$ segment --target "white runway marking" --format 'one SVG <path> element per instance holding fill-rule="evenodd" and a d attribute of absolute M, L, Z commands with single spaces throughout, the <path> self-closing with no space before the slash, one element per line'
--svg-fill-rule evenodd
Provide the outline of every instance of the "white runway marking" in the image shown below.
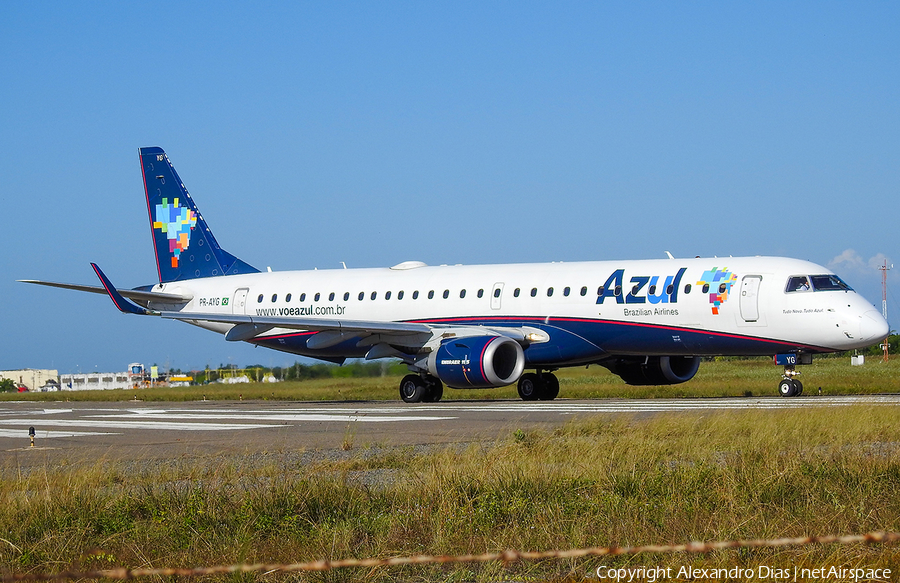
<path fill-rule="evenodd" d="M 121 435 L 121 433 L 93 432 L 78 432 L 66 431 L 44 430 L 36 430 L 35 439 L 76 437 L 102 435 Z M 29 439 L 27 428 L 25 429 L 0 429 L 0 438 L 5 437 L 21 440 L 27 442 Z"/>
<path fill-rule="evenodd" d="M 155 412 L 150 414 L 135 412 L 99 415 L 93 415 L 89 417 L 115 418 L 166 419 L 201 420 L 213 419 L 228 420 L 281 421 L 298 423 L 303 422 L 367 422 L 371 423 L 450 420 L 457 417 L 439 416 L 373 416 L 366 413 L 346 414 L 303 413 L 289 414 L 278 412 L 229 413 L 209 412 L 170 412 Z"/>
<path fill-rule="evenodd" d="M 39 425 L 45 426 L 88 427 L 119 429 L 141 429 L 191 431 L 218 431 L 248 429 L 256 429 L 276 427 L 283 427 L 283 424 L 232 424 L 210 423 L 196 423 L 192 424 L 161 421 L 110 421 L 83 419 L 70 420 L 62 419 L 42 419 L 38 421 L 31 419 L 5 419 L 0 421 L 0 425 L 34 426 Z"/>

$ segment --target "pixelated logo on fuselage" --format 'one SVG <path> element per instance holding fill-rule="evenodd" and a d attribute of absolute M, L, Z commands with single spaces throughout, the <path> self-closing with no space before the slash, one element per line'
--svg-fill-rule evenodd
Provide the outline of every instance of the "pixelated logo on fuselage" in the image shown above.
<path fill-rule="evenodd" d="M 166 235 L 171 256 L 171 267 L 177 269 L 181 252 L 187 249 L 190 243 L 190 235 L 197 222 L 197 214 L 189 208 L 179 206 L 179 199 L 175 198 L 170 205 L 167 198 L 163 198 L 161 204 L 156 205 L 153 226 L 154 230 L 159 230 Z"/>
<path fill-rule="evenodd" d="M 697 286 L 709 286 L 703 293 L 709 293 L 709 303 L 713 304 L 711 308 L 713 315 L 718 315 L 720 306 L 728 299 L 732 286 L 737 280 L 737 275 L 724 268 L 721 270 L 715 267 L 711 270 L 705 271 L 697 282 Z"/>

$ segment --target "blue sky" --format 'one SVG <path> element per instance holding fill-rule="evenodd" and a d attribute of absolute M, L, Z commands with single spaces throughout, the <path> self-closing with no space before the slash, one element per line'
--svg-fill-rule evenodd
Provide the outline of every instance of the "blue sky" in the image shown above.
<path fill-rule="evenodd" d="M 5 3 L 0 10 L 0 199 L 3 215 L 0 291 L 0 369 L 120 370 L 133 361 L 185 369 L 221 363 L 279 365 L 293 363 L 294 356 L 225 342 L 220 336 L 177 323 L 120 315 L 105 297 L 14 283 L 27 278 L 94 284 L 93 260 L 122 288 L 154 283 L 156 274 L 137 152 L 138 146 L 163 146 L 223 247 L 254 266 L 283 269 L 388 266 L 411 258 L 433 264 L 656 258 L 670 251 L 676 256 L 783 255 L 826 264 L 880 307 L 880 274 L 872 265 L 895 258 L 900 159 L 900 7 L 895 3 L 764 2 L 746 3 L 483 3 L 201 3 L 165 7 L 136 3 Z M 900 313 L 900 265 L 889 275 L 891 321 Z"/>

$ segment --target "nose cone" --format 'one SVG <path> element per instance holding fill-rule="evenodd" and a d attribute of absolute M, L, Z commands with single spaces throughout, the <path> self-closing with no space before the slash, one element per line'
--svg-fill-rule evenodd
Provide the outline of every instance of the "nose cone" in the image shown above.
<path fill-rule="evenodd" d="M 874 310 L 869 310 L 863 314 L 860 320 L 860 329 L 861 339 L 867 341 L 887 338 L 889 331 L 889 326 L 887 322 L 880 313 Z"/>

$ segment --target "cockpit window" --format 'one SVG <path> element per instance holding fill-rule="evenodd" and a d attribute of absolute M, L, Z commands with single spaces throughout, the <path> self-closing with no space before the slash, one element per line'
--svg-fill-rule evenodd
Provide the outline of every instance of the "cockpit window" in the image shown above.
<path fill-rule="evenodd" d="M 836 275 L 831 274 L 827 275 L 814 275 L 810 276 L 814 290 L 817 291 L 853 291 L 852 288 Z"/>
<path fill-rule="evenodd" d="M 785 292 L 822 291 L 853 291 L 852 288 L 837 276 L 832 274 L 826 275 L 814 275 L 810 276 L 802 275 L 789 277 Z"/>
<path fill-rule="evenodd" d="M 789 278 L 786 290 L 788 292 L 795 292 L 810 291 L 811 289 L 808 277 L 804 275 L 802 276 L 793 276 Z"/>

